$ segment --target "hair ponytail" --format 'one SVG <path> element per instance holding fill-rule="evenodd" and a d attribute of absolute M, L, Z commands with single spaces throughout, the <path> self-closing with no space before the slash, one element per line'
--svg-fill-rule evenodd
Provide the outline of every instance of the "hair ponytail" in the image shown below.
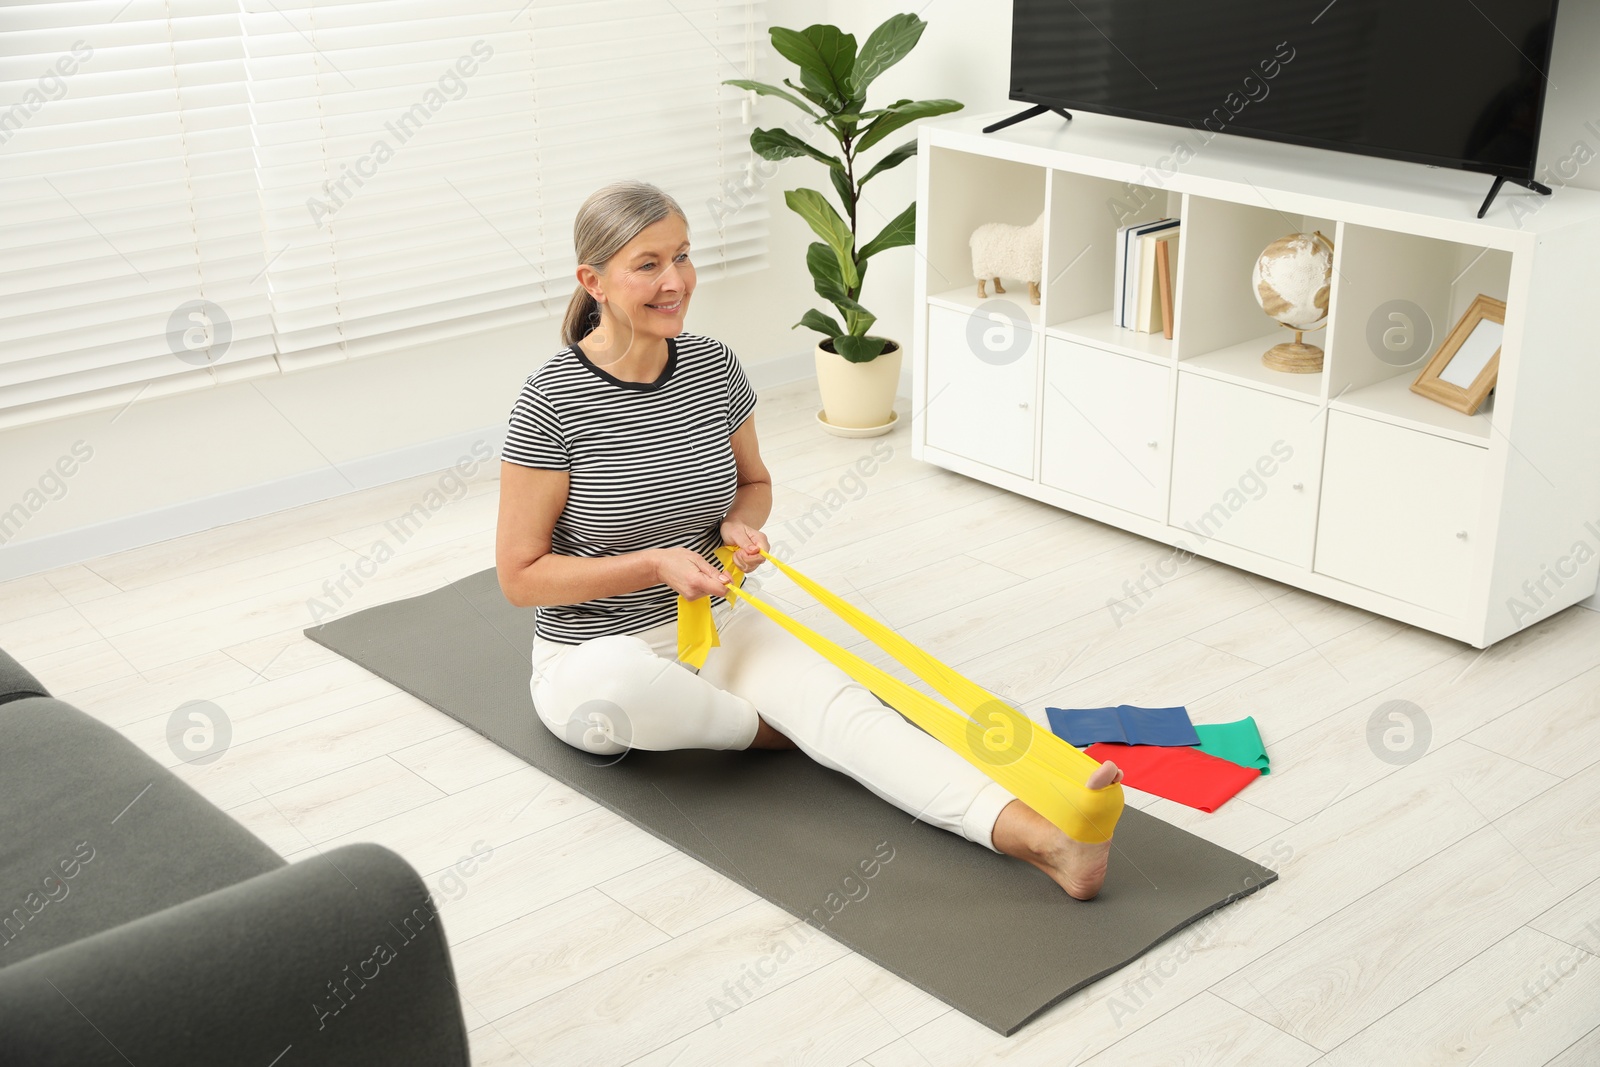
<path fill-rule="evenodd" d="M 600 315 L 598 301 L 580 284 L 572 296 L 564 318 L 561 333 L 563 344 L 571 345 L 586 335 L 598 324 Z"/>
<path fill-rule="evenodd" d="M 670 214 L 675 214 L 687 224 L 687 218 L 675 199 L 654 185 L 639 180 L 625 179 L 607 185 L 591 194 L 580 207 L 574 222 L 574 248 L 578 264 L 588 265 L 601 275 L 612 257 L 641 231 Z M 571 297 L 562 325 L 562 342 L 567 345 L 575 344 L 599 324 L 601 315 L 599 303 L 580 283 Z"/>

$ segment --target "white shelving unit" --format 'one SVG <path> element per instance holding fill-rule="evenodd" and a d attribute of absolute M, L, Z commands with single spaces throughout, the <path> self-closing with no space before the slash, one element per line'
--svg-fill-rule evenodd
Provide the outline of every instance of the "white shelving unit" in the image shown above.
<path fill-rule="evenodd" d="M 920 126 L 912 434 L 915 457 L 1174 546 L 1483 647 L 1592 594 L 1600 576 L 1600 357 L 1588 326 L 1600 277 L 1600 194 L 1568 187 L 1545 199 L 1508 186 L 1484 220 L 1473 217 L 1489 179 L 1467 173 L 1224 135 L 1205 142 L 1177 128 L 1079 112 L 1070 124 L 1048 115 L 986 135 L 998 112 Z M 1320 374 L 1282 374 L 1260 365 L 1261 352 L 1289 335 L 1265 316 L 1250 293 L 1250 269 L 1263 247 L 1283 235 L 1317 229 L 1335 242 L 1328 325 L 1305 338 L 1326 350 Z M 1111 326 L 1114 232 L 1123 222 L 1181 217 L 1173 339 Z M 1410 392 L 1408 385 L 1477 293 L 1508 303 L 1497 390 L 1483 410 L 1469 417 Z M 1006 280 L 1007 293 L 978 298 L 967 239 L 981 222 L 1029 223 L 1046 212 L 1040 305 L 1029 304 L 1026 282 Z"/>

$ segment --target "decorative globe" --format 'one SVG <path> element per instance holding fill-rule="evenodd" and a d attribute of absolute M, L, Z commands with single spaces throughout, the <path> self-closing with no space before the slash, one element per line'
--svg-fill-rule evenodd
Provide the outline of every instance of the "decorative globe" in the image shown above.
<path fill-rule="evenodd" d="M 1311 233 L 1294 233 L 1276 240 L 1261 253 L 1252 271 L 1252 289 L 1259 304 L 1268 316 L 1296 332 L 1295 341 L 1272 346 L 1263 357 L 1263 364 L 1274 369 L 1302 373 L 1321 371 L 1323 352 L 1316 346 L 1302 343 L 1300 333 L 1320 328 L 1326 321 L 1331 288 L 1333 244 L 1318 231 Z"/>

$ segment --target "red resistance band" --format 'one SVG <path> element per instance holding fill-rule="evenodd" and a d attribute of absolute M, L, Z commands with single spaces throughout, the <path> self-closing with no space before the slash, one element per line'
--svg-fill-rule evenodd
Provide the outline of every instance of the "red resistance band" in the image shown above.
<path fill-rule="evenodd" d="M 1122 784 L 1211 813 L 1261 775 L 1259 769 L 1247 768 L 1189 747 L 1177 746 L 1131 745 L 1104 742 L 1091 745 L 1083 751 L 1097 760 L 1112 762 L 1124 772 Z"/>

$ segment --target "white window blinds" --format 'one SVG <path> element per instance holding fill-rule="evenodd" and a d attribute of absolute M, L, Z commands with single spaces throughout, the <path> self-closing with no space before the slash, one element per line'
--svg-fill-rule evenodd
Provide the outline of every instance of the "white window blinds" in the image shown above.
<path fill-rule="evenodd" d="M 751 180 L 749 94 L 720 83 L 727 78 L 759 78 L 766 50 L 762 0 L 299 0 L 74 0 L 0 8 L 0 428 L 124 404 L 139 398 L 387 351 L 563 313 L 575 286 L 571 226 L 582 199 L 609 180 L 637 176 L 663 187 L 684 207 L 702 282 L 767 266 L 768 200 Z"/>
<path fill-rule="evenodd" d="M 0 405 L 0 426 L 38 420 L 236 376 L 273 372 L 271 322 L 263 285 L 259 210 L 252 167 L 245 70 L 236 3 L 133 1 L 113 23 L 124 0 L 113 3 L 54 3 L 0 7 Z M 226 308 L 230 322 L 206 325 L 201 300 Z"/>

